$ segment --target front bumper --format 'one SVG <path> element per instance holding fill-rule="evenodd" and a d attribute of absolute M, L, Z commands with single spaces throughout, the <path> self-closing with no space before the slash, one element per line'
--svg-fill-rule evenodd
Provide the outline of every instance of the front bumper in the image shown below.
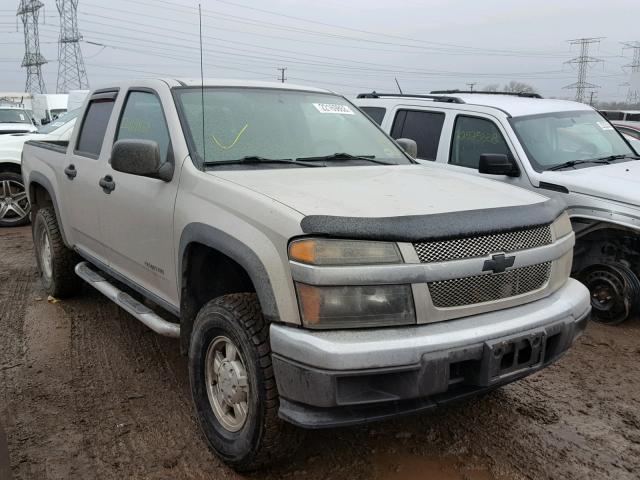
<path fill-rule="evenodd" d="M 273 324 L 270 331 L 273 365 L 280 397 L 280 416 L 291 423 L 308 428 L 321 428 L 362 423 L 423 410 L 511 382 L 543 368 L 561 357 L 585 328 L 590 311 L 590 301 L 587 288 L 570 278 L 563 287 L 546 298 L 520 306 L 450 321 L 397 328 L 331 331 L 313 331 Z"/>

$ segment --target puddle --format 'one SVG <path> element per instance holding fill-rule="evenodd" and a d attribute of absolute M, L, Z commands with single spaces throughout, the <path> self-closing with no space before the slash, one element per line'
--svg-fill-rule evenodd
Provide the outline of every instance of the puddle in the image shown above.
<path fill-rule="evenodd" d="M 434 457 L 405 454 L 384 454 L 374 459 L 374 480 L 495 480 L 488 467 L 474 463 L 470 465 L 462 459 L 454 456 Z"/>

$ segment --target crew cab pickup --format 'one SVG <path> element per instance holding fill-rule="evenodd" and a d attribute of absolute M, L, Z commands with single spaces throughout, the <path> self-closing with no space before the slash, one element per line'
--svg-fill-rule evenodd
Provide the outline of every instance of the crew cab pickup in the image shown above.
<path fill-rule="evenodd" d="M 591 308 L 586 287 L 569 277 L 575 236 L 561 202 L 502 183 L 416 164 L 400 147 L 411 149 L 412 141 L 392 140 L 345 98 L 326 90 L 260 82 L 168 80 L 127 81 L 91 93 L 68 144 L 28 141 L 23 153 L 23 172 L 32 206 L 35 249 L 41 278 L 51 296 L 69 296 L 80 291 L 80 277 L 159 334 L 178 337 L 188 360 L 191 389 L 200 425 L 213 451 L 238 470 L 254 469 L 294 450 L 300 429 L 350 425 L 423 410 L 508 383 L 547 366 L 563 354 L 584 328 Z"/>
<path fill-rule="evenodd" d="M 417 142 L 416 157 L 420 162 L 480 177 L 491 178 L 538 192 L 565 202 L 576 234 L 573 275 L 590 288 L 594 320 L 613 325 L 640 314 L 640 162 L 632 141 L 617 131 L 602 114 L 587 105 L 575 102 L 542 98 L 536 94 L 485 92 L 438 91 L 425 95 L 368 93 L 359 95 L 355 103 L 372 117 L 394 138 L 405 137 Z"/>

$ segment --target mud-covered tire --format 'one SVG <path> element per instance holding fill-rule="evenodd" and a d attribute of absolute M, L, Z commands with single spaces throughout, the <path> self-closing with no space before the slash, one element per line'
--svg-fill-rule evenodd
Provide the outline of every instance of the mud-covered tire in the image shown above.
<path fill-rule="evenodd" d="M 248 471 L 276 463 L 295 451 L 300 433 L 298 429 L 278 418 L 279 399 L 272 366 L 267 324 L 264 320 L 256 295 L 251 293 L 241 293 L 222 296 L 207 303 L 199 312 L 194 323 L 188 356 L 191 390 L 201 428 L 212 450 L 228 464 L 238 471 Z M 207 392 L 207 353 L 219 338 L 229 339 L 238 350 L 245 369 L 248 387 L 246 395 L 247 413 L 243 424 L 236 432 L 225 428 L 217 417 Z"/>
<path fill-rule="evenodd" d="M 76 253 L 65 245 L 61 235 L 54 209 L 50 207 L 45 207 L 38 210 L 33 221 L 32 230 L 38 268 L 40 277 L 44 287 L 49 295 L 59 298 L 66 298 L 78 293 L 82 287 L 82 280 L 74 273 L 74 267 L 80 260 Z"/>
<path fill-rule="evenodd" d="M 10 171 L 4 171 L 0 173 L 0 227 L 15 227 L 27 225 L 30 220 L 30 214 L 31 208 L 26 194 L 22 176 L 18 173 Z"/>

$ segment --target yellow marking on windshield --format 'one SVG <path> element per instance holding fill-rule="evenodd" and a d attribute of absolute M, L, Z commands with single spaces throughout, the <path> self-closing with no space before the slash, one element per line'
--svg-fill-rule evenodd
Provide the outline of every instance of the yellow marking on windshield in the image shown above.
<path fill-rule="evenodd" d="M 211 135 L 212 140 L 213 140 L 218 147 L 224 150 L 227 150 L 233 148 L 247 128 L 248 128 L 248 124 L 245 124 L 245 125 L 240 131 L 232 143 L 226 146 L 219 142 L 217 138 L 212 134 Z"/>

